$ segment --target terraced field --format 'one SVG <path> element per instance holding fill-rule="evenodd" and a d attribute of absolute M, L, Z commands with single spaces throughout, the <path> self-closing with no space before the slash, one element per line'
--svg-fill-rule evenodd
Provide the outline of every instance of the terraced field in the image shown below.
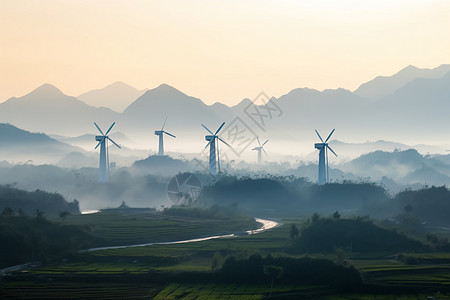
<path fill-rule="evenodd" d="M 368 281 L 380 284 L 406 286 L 420 286 L 424 287 L 449 289 L 450 285 L 450 264 L 440 264 L 436 263 L 432 264 L 419 264 L 417 265 L 405 264 L 395 260 L 371 259 L 373 260 L 350 260 L 351 265 L 352 264 L 360 270 Z M 419 254 L 420 256 L 433 257 L 432 253 L 427 254 Z"/>
<path fill-rule="evenodd" d="M 62 222 L 65 224 L 82 225 L 88 227 L 95 236 L 101 237 L 103 245 L 121 245 L 154 242 L 165 242 L 197 237 L 201 237 L 213 234 L 226 234 L 258 228 L 259 224 L 255 222 L 253 218 L 216 218 L 204 219 L 185 218 L 170 216 L 155 212 L 137 213 L 123 213 L 111 211 L 84 215 L 70 215 Z"/>
<path fill-rule="evenodd" d="M 193 284 L 171 283 L 155 297 L 155 300 L 176 300 L 181 299 L 214 300 L 225 299 L 236 300 L 240 299 L 247 300 L 259 300 L 269 295 L 270 283 L 266 285 L 212 284 Z M 289 293 L 293 295 L 297 294 L 310 295 L 317 294 L 317 290 L 324 289 L 323 287 L 315 287 L 311 286 L 303 287 L 284 285 L 278 287 L 274 285 L 273 295 L 280 294 L 285 294 Z"/>
<path fill-rule="evenodd" d="M 256 235 L 228 238 L 181 244 L 170 244 L 102 250 L 79 254 L 76 258 L 44 265 L 39 267 L 17 272 L 14 280 L 7 279 L 0 280 L 0 298 L 39 299 L 161 299 L 167 300 L 186 299 L 263 299 L 268 296 L 270 284 L 240 284 L 214 283 L 207 279 L 213 269 L 219 268 L 227 256 L 232 255 L 238 258 L 245 258 L 254 253 L 276 256 L 291 256 L 284 251 L 290 242 L 289 237 L 290 224 L 296 220 L 285 220 L 284 225 Z M 346 293 L 322 286 L 299 286 L 285 285 L 281 282 L 275 282 L 273 294 L 281 299 L 371 299 L 375 300 L 388 299 L 426 299 L 433 296 L 437 299 L 450 299 L 450 253 L 403 254 L 406 258 L 411 257 L 420 264 L 407 264 L 394 258 L 388 259 L 380 257 L 373 253 L 367 255 L 367 259 L 357 258 L 357 254 L 346 261 L 357 268 L 361 273 L 370 290 L 375 289 L 377 293 Z M 69 216 L 64 222 L 71 224 L 81 224 L 89 226 L 94 234 L 104 237 L 107 242 L 115 245 L 141 242 L 170 241 L 229 231 L 241 229 L 248 225 L 246 220 L 235 222 L 224 220 L 178 218 L 161 215 L 118 215 L 107 212 L 93 215 Z M 176 274 L 195 274 L 207 280 L 184 280 Z M 175 280 L 152 282 L 154 274 L 163 274 Z M 315 254 L 313 257 L 335 259 L 333 253 L 327 254 Z"/>
<path fill-rule="evenodd" d="M 235 300 L 242 299 L 249 300 L 272 299 L 269 297 L 269 284 L 265 285 L 249 285 L 227 284 L 194 284 L 172 283 L 160 292 L 154 299 L 157 300 L 178 300 L 185 299 L 208 300 L 224 299 Z M 441 292 L 396 294 L 382 293 L 377 294 L 369 293 L 355 293 L 347 294 L 321 286 L 297 286 L 283 285 L 279 284 L 274 286 L 272 295 L 274 299 L 287 299 L 291 300 L 298 299 L 344 300 L 405 300 L 450 299 L 450 294 Z"/>
<path fill-rule="evenodd" d="M 137 284 L 129 283 L 106 282 L 98 283 L 83 283 L 57 282 L 57 283 L 41 281 L 42 282 L 32 282 L 21 281 L 17 282 L 10 282 L 3 284 L 0 290 L 0 298 L 3 299 L 153 299 L 161 289 L 161 286 L 150 284 L 146 285 L 141 283 Z"/>

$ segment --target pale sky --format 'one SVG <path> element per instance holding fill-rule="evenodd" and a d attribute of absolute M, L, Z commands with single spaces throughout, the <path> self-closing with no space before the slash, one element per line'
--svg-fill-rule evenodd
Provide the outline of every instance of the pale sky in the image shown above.
<path fill-rule="evenodd" d="M 410 64 L 423 68 L 431 68 L 450 63 L 450 0 L 341 0 L 337 1 L 325 0 L 272 1 L 250 0 L 205 1 L 69 0 L 0 0 L 0 102 L 14 96 L 22 96 L 44 83 L 51 83 L 69 95 L 77 95 L 93 89 L 101 88 L 116 81 L 122 81 L 139 89 L 153 88 L 163 83 L 167 83 L 188 94 L 200 98 L 209 104 L 219 101 L 229 105 L 236 104 L 244 98 L 253 98 L 261 91 L 277 97 L 299 87 L 321 89 L 341 87 L 352 90 L 379 75 L 391 75 Z"/>

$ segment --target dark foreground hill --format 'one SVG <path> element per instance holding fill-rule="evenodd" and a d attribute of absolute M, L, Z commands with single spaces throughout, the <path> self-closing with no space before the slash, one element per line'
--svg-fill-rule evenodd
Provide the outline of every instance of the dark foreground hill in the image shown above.
<path fill-rule="evenodd" d="M 80 214 L 78 203 L 78 201 L 68 202 L 65 200 L 63 196 L 57 193 L 50 193 L 39 190 L 32 192 L 22 190 L 6 185 L 0 185 L 0 211 L 3 211 L 7 208 L 11 209 L 13 214 L 17 213 L 29 215 L 33 215 L 38 211 L 44 214 L 51 215 L 57 215 L 63 212 L 74 214 Z"/>
<path fill-rule="evenodd" d="M 315 259 L 306 257 L 300 258 L 294 258 L 282 257 L 274 258 L 270 256 L 263 258 L 259 254 L 254 254 L 247 259 L 237 260 L 233 257 L 228 258 L 217 275 L 219 279 L 226 282 L 241 283 L 258 283 L 265 284 L 272 275 L 270 269 L 278 269 L 279 282 L 294 284 L 325 284 L 342 289 L 354 288 L 362 284 L 362 280 L 360 274 L 355 268 L 338 265 L 329 260 L 321 259 Z"/>
<path fill-rule="evenodd" d="M 39 215 L 35 217 L 23 216 L 16 216 L 5 214 L 0 215 L 0 268 L 24 263 L 34 261 L 47 262 L 56 259 L 66 258 L 69 254 L 74 253 L 83 248 L 87 248 L 94 239 L 86 228 L 81 226 L 77 226 L 63 225 L 51 222 Z"/>
<path fill-rule="evenodd" d="M 353 252 L 362 253 L 395 253 L 403 251 L 425 251 L 430 249 L 418 241 L 411 239 L 404 235 L 400 234 L 393 230 L 388 230 L 377 226 L 370 221 L 365 220 L 361 218 L 354 219 L 324 218 L 313 218 L 312 222 L 305 228 L 301 232 L 299 238 L 294 241 L 292 249 L 294 252 L 307 253 L 333 253 L 337 248 L 349 249 Z"/>

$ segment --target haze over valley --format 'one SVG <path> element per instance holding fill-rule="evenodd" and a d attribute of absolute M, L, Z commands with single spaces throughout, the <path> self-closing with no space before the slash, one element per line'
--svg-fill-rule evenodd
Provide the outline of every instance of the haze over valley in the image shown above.
<path fill-rule="evenodd" d="M 444 153 L 449 144 L 444 138 L 447 125 L 445 115 L 448 105 L 450 65 L 442 65 L 433 69 L 424 69 L 408 66 L 392 76 L 378 77 L 362 85 L 353 92 L 342 89 L 318 91 L 306 88 L 296 88 L 277 98 L 268 96 L 260 100 L 257 95 L 251 95 L 232 107 L 219 103 L 207 105 L 202 100 L 185 94 L 174 87 L 164 84 L 146 91 L 139 91 L 123 83 L 117 82 L 104 88 L 85 93 L 77 98 L 66 95 L 56 87 L 48 83 L 23 96 L 11 98 L 0 104 L 0 116 L 4 123 L 9 123 L 27 131 L 45 133 L 86 149 L 90 147 L 81 137 L 87 134 L 95 134 L 94 120 L 105 127 L 115 121 L 118 125 L 117 130 L 122 134 L 120 142 L 129 148 L 151 149 L 156 151 L 156 136 L 152 133 L 168 118 L 168 129 L 178 133 L 178 140 L 171 142 L 170 149 L 174 152 L 198 152 L 201 148 L 203 131 L 198 122 L 214 127 L 222 121 L 230 123 L 238 117 L 258 136 L 271 138 L 272 153 L 299 156 L 312 153 L 311 140 L 315 139 L 314 128 L 320 132 L 337 128 L 336 141 L 361 144 L 345 151 L 341 156 L 353 158 L 363 153 L 375 150 L 393 150 L 394 144 L 390 145 L 382 141 L 404 144 L 396 148 L 413 147 L 423 153 Z M 269 116 L 259 120 L 249 118 L 254 109 L 251 100 L 258 106 L 268 101 L 277 104 Z M 379 148 L 370 145 L 362 146 L 367 142 L 378 143 Z M 123 110 L 117 109 L 117 105 L 122 106 Z M 262 129 L 260 122 L 265 122 Z M 110 100 L 108 107 L 107 96 Z"/>

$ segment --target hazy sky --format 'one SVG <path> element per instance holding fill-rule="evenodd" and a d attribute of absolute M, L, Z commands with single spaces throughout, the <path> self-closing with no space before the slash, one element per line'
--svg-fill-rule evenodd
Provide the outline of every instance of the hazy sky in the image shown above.
<path fill-rule="evenodd" d="M 409 64 L 424 68 L 433 68 L 450 61 L 450 0 L 352 0 L 326 1 L 322 0 L 274 1 L 249 0 L 245 1 L 184 1 L 42 0 L 36 1 L 0 0 L 0 103 L 11 96 L 21 96 L 44 83 L 52 83 L 68 95 L 77 95 L 92 89 L 101 88 L 115 81 L 123 81 L 139 89 L 155 87 L 162 83 L 170 84 L 188 94 L 202 99 L 209 104 L 218 101 L 232 105 L 247 97 L 252 98 L 262 91 L 277 97 L 299 86 L 320 89 L 341 87 L 353 90 L 363 83 L 378 75 L 391 75 Z"/>

